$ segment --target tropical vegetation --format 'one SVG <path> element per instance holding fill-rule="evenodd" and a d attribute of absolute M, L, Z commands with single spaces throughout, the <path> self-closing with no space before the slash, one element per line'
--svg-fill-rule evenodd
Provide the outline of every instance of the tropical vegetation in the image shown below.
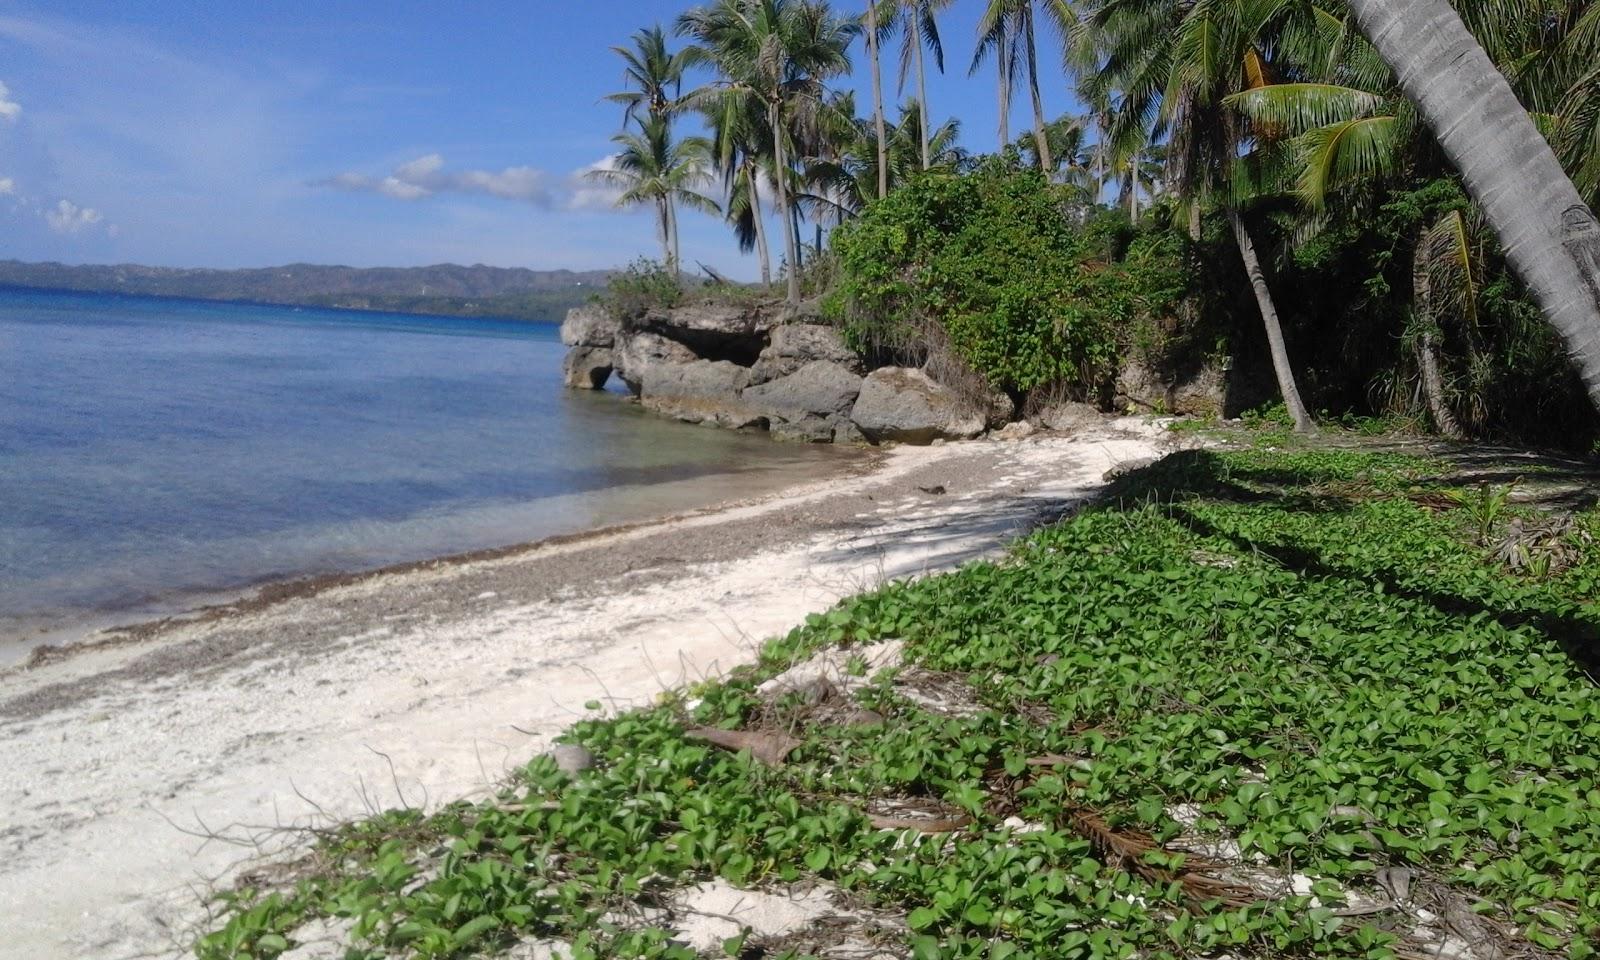
<path fill-rule="evenodd" d="M 1183 269 L 1185 290 L 1176 301 L 1114 312 L 1091 364 L 1063 325 L 1041 338 L 1041 325 L 1084 308 L 1063 302 L 1028 317 L 981 263 L 966 264 L 965 308 L 917 318 L 926 357 L 950 342 L 994 388 L 1016 392 L 1019 381 L 974 358 L 1013 355 L 1030 337 L 1042 345 L 1028 364 L 1061 375 L 1038 388 L 1106 399 L 1105 379 L 1153 329 L 1237 370 L 1258 372 L 1301 430 L 1312 430 L 1318 412 L 1399 415 L 1448 436 L 1511 436 L 1588 447 L 1599 422 L 1583 399 L 1600 397 L 1600 294 L 1600 231 L 1586 207 L 1600 192 L 1600 7 L 1587 0 L 1460 2 L 1458 22 L 1443 0 L 1374 5 L 1328 0 L 1080 0 L 870 0 L 717 0 L 688 8 L 674 23 L 642 29 L 619 53 L 627 87 L 607 98 L 625 109 L 613 167 L 595 175 L 619 186 L 622 201 L 653 207 L 669 273 L 684 263 L 675 239 L 680 209 L 725 219 L 740 249 L 756 254 L 763 288 L 777 281 L 790 311 L 807 295 L 806 259 L 846 260 L 832 316 L 855 329 L 905 330 L 906 311 L 860 293 L 887 269 L 861 251 L 878 203 L 905 210 L 896 193 L 983 193 L 980 185 L 927 185 L 1031 167 L 1060 206 L 1061 251 L 1098 242 L 1076 234 L 1110 214 Z M 959 42 L 972 72 L 991 75 L 998 97 L 998 137 L 985 154 L 963 144 L 960 118 L 933 121 L 926 80 Z M 1465 110 L 1459 96 L 1429 95 L 1471 82 L 1497 95 L 1497 119 L 1517 143 L 1481 163 L 1497 133 L 1481 126 L 1465 141 L 1449 119 Z M 1445 34 L 1481 53 L 1471 77 L 1400 60 L 1436 49 Z M 1510 188 L 1503 173 L 1540 163 L 1553 194 L 1484 205 Z M 1063 275 L 1034 270 L 1033 299 L 1083 300 Z M 996 211 L 974 208 L 970 221 L 910 239 L 908 249 L 973 230 Z M 1012 139 L 1014 100 L 1030 112 L 1032 129 Z M 976 25 L 963 42 L 949 35 L 953 9 Z M 1051 115 L 1044 103 L 1071 97 L 1081 112 Z M 1071 274 L 1088 262 L 1065 252 L 1055 259 Z M 971 323 L 953 332 L 944 323 L 959 315 Z M 1374 8 L 1422 11 L 1399 19 Z"/>

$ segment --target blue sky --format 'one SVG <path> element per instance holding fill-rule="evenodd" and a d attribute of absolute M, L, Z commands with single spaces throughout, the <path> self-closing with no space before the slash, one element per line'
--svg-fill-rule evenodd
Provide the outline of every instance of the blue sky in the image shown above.
<path fill-rule="evenodd" d="M 581 171 L 608 156 L 621 111 L 599 99 L 620 86 L 621 62 L 608 50 L 642 25 L 671 21 L 690 3 L 643 0 L 423 2 L 178 0 L 58 0 L 47 5 L 0 2 L 0 258 L 219 267 L 258 266 L 296 261 L 400 266 L 444 262 L 578 269 L 610 267 L 657 251 L 651 220 L 643 212 L 616 212 L 597 191 L 582 189 Z M 992 78 L 966 76 L 980 0 L 958 0 L 942 19 L 948 73 L 929 82 L 934 117 L 959 116 L 968 149 L 993 150 L 996 106 Z M 754 257 L 739 254 L 726 227 L 710 217 L 684 214 L 683 254 L 742 277 L 755 275 Z M 1046 109 L 1062 113 L 1072 105 L 1059 70 L 1044 71 Z M 1014 132 L 1028 123 L 1021 98 L 1013 113 Z M 855 79 L 864 81 L 867 66 L 858 44 Z M 1057 62 L 1052 43 L 1040 60 Z"/>

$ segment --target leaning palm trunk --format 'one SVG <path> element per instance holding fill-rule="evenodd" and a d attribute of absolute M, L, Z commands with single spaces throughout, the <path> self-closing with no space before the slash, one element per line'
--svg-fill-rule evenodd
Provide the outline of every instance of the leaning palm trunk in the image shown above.
<path fill-rule="evenodd" d="M 1433 129 L 1445 154 L 1460 171 L 1465 185 L 1496 232 L 1512 266 L 1563 340 L 1594 404 L 1600 408 L 1600 226 L 1512 90 L 1446 0 L 1348 0 L 1358 24 L 1397 75 L 1401 88 Z"/>
<path fill-rule="evenodd" d="M 1028 79 L 1034 116 L 1034 136 L 1041 170 L 1048 177 L 1053 174 L 1054 168 L 1046 130 L 1046 123 L 1036 68 L 1036 48 L 1031 5 L 1023 11 L 1023 31 L 1028 70 Z"/>
<path fill-rule="evenodd" d="M 774 103 L 768 103 L 768 121 L 773 136 L 775 197 L 780 224 L 782 224 L 785 241 L 787 285 L 786 303 L 792 309 L 798 308 L 800 299 L 799 255 L 797 237 L 791 223 L 793 219 L 786 181 L 789 169 L 784 141 L 785 133 L 778 105 Z"/>
<path fill-rule="evenodd" d="M 658 238 L 661 244 L 663 253 L 663 263 L 670 273 L 673 268 L 673 251 L 671 239 L 671 230 L 670 217 L 667 198 L 663 196 L 657 196 L 655 200 L 657 219 Z"/>
<path fill-rule="evenodd" d="M 882 94 L 880 53 L 878 39 L 878 25 L 876 8 L 878 0 L 867 0 L 866 33 L 866 42 L 870 64 L 877 154 L 877 195 L 880 199 L 888 194 L 888 144 Z"/>
<path fill-rule="evenodd" d="M 1311 432 L 1316 426 L 1303 403 L 1289 361 L 1285 342 L 1274 302 L 1252 240 L 1242 219 L 1236 211 L 1230 211 L 1229 216 L 1237 244 L 1256 297 L 1265 328 L 1275 375 L 1284 401 L 1297 432 Z"/>

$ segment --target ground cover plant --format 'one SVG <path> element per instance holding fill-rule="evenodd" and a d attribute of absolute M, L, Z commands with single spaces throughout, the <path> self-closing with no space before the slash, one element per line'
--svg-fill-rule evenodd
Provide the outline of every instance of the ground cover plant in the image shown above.
<path fill-rule="evenodd" d="M 1371 450 L 1276 449 L 1254 448 L 1184 452 L 1118 480 L 1108 500 L 1022 540 L 1005 559 L 855 597 L 768 646 L 757 668 L 640 711 L 579 722 L 565 738 L 590 750 L 595 766 L 570 777 L 540 756 L 493 802 L 386 815 L 328 834 L 293 883 L 241 889 L 224 901 L 220 926 L 197 946 L 201 958 L 278 956 L 308 919 L 335 915 L 353 922 L 349 957 L 489 955 L 527 938 L 558 937 L 578 956 L 692 957 L 649 912 L 685 884 L 717 876 L 745 889 L 824 882 L 849 901 L 901 919 L 870 932 L 890 957 L 1425 957 L 1594 957 L 1600 929 L 1600 698 L 1588 669 L 1599 648 L 1600 512 L 1562 492 L 1561 513 L 1528 502 L 1546 479 L 1529 470 Z M 853 656 L 891 640 L 903 643 L 903 663 L 838 689 L 763 694 L 757 683 L 825 648 Z M 724 945 L 729 956 L 781 956 L 798 947 L 737 936 Z M 1510 540 L 1543 563 L 1508 563 Z"/>

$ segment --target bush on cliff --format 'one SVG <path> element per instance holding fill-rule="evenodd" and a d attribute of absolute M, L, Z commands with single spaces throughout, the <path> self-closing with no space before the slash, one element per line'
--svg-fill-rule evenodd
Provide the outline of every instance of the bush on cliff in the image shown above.
<path fill-rule="evenodd" d="M 1136 230 L 1118 213 L 1087 214 L 1066 186 L 1053 184 L 1037 173 L 993 160 L 968 173 L 926 175 L 878 202 L 833 234 L 841 274 L 829 308 L 842 318 L 853 347 L 918 363 L 943 345 L 993 387 L 1019 395 L 1048 385 L 1090 395 L 1106 380 L 1137 326 L 1166 313 L 1182 293 L 1181 244 L 1168 230 Z"/>

